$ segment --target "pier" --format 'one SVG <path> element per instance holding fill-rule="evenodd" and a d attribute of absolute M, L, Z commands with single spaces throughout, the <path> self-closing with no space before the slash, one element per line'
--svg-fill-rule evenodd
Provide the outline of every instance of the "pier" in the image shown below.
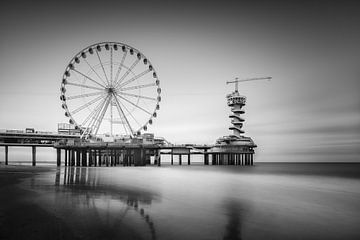
<path fill-rule="evenodd" d="M 161 166 L 161 155 L 171 155 L 171 165 L 191 165 L 191 155 L 203 155 L 203 165 L 240 165 L 244 166 L 249 165 L 253 165 L 253 151 L 243 152 L 214 152 L 208 151 L 214 148 L 214 146 L 206 145 L 191 145 L 187 146 L 177 145 L 166 145 L 162 146 L 156 145 L 126 144 L 122 145 L 109 143 L 107 144 L 98 145 L 91 144 L 71 145 L 57 145 L 53 146 L 57 149 L 57 165 L 60 166 L 62 161 L 65 166 L 84 166 L 88 167 L 113 166 L 139 166 L 154 165 Z M 178 156 L 179 161 L 175 164 L 174 156 Z M 203 150 L 200 152 L 197 150 Z M 153 162 L 151 160 L 153 156 Z"/>
<path fill-rule="evenodd" d="M 31 148 L 31 162 L 32 166 L 37 166 L 37 148 L 56 148 L 56 165 L 93 167 L 99 167 L 103 166 L 107 167 L 120 166 L 139 166 L 154 165 L 161 166 L 161 155 L 171 155 L 170 165 L 192 165 L 192 155 L 203 155 L 203 165 L 253 165 L 253 151 L 245 152 L 215 152 L 210 150 L 215 147 L 212 145 L 158 145 L 124 144 L 123 145 L 110 143 L 96 144 L 62 145 L 56 143 L 50 144 L 28 143 L 0 143 L 0 147 L 4 147 L 5 151 L 5 165 L 9 165 L 9 151 L 13 148 L 20 147 Z M 178 156 L 179 162 L 174 161 L 174 156 Z"/>

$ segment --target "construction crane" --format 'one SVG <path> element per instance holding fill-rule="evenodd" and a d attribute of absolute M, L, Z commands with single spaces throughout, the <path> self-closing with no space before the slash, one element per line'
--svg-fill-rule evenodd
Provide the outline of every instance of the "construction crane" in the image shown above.
<path fill-rule="evenodd" d="M 273 78 L 271 77 L 262 77 L 254 78 L 240 79 L 237 77 L 236 76 L 235 80 L 231 81 L 227 81 L 226 84 L 235 83 L 235 92 L 238 92 L 238 83 L 241 82 L 253 81 L 260 80 L 269 80 L 269 81 Z"/>

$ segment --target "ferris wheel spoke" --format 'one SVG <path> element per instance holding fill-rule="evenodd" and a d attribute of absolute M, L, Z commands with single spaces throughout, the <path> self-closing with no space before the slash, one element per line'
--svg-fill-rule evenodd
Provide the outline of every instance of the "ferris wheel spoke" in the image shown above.
<path fill-rule="evenodd" d="M 119 88 L 120 91 L 124 91 L 138 89 L 145 88 L 149 87 L 156 86 L 156 83 L 149 83 L 151 84 L 146 84 L 133 86 L 124 88 Z"/>
<path fill-rule="evenodd" d="M 115 77 L 114 82 L 116 85 L 117 80 L 122 68 L 124 62 L 127 55 L 127 51 L 125 51 L 121 60 L 121 62 L 119 66 Z"/>
<path fill-rule="evenodd" d="M 95 108 L 87 117 L 82 123 L 82 124 L 80 125 L 85 126 L 88 121 L 94 117 L 99 110 L 106 100 L 106 97 L 105 99 L 101 99 L 103 100 L 99 103 L 98 104 Z"/>
<path fill-rule="evenodd" d="M 67 97 L 66 99 L 69 100 L 80 98 L 87 97 L 95 96 L 101 94 L 105 93 L 104 92 L 104 91 L 100 92 L 97 92 L 85 94 L 76 95 Z"/>
<path fill-rule="evenodd" d="M 141 126 L 141 125 L 136 119 L 133 115 L 126 107 L 126 106 L 119 101 L 119 104 L 122 105 L 122 106 L 126 111 L 138 125 L 140 128 Z"/>
<path fill-rule="evenodd" d="M 157 99 L 155 98 L 145 96 L 134 94 L 127 93 L 123 92 L 121 92 L 118 94 L 134 97 L 141 98 L 150 100 L 157 101 Z"/>
<path fill-rule="evenodd" d="M 135 61 L 128 69 L 124 74 L 115 84 L 115 86 L 119 85 L 127 76 L 131 71 L 138 63 L 140 60 L 138 57 Z"/>
<path fill-rule="evenodd" d="M 92 71 L 93 72 L 94 72 L 97 77 L 104 83 L 105 86 L 106 84 L 104 80 L 103 80 L 94 68 L 90 65 L 86 59 L 84 59 L 85 61 Z"/>
<path fill-rule="evenodd" d="M 128 135 L 128 131 L 126 127 L 128 126 L 125 124 L 121 124 L 123 127 L 125 134 Z M 124 123 L 125 121 L 120 113 L 119 114 L 121 121 L 121 123 Z M 116 108 L 117 110 L 117 105 Z"/>
<path fill-rule="evenodd" d="M 120 88 L 127 85 L 137 79 L 138 79 L 143 76 L 152 71 L 149 69 L 146 70 L 139 74 L 135 76 L 121 84 L 119 83 L 121 83 L 120 81 L 116 87 L 119 87 Z"/>
<path fill-rule="evenodd" d="M 86 78 L 100 86 L 104 88 L 106 87 L 95 80 L 81 72 L 75 69 L 72 70 L 74 71 Z"/>
<path fill-rule="evenodd" d="M 110 81 L 112 84 L 113 80 L 113 48 L 114 47 L 110 46 Z"/>
<path fill-rule="evenodd" d="M 99 117 L 99 118 L 96 123 L 95 128 L 95 135 L 96 135 L 99 129 L 103 119 L 108 108 L 109 104 L 111 101 L 111 95 L 109 95 L 108 99 L 102 111 L 100 116 Z"/>
<path fill-rule="evenodd" d="M 108 98 L 109 97 L 107 97 L 101 106 L 96 112 L 92 118 L 89 124 L 89 128 L 92 130 L 95 130 L 95 126 L 99 117 L 107 102 Z"/>
<path fill-rule="evenodd" d="M 106 98 L 102 100 L 91 113 L 83 122 L 81 126 L 88 126 L 85 129 L 85 130 L 81 136 L 82 139 L 84 135 L 88 136 L 90 134 L 89 130 L 90 131 L 93 129 L 89 127 L 93 121 L 95 115 L 99 112 L 106 100 Z M 91 120 L 87 125 L 87 123 L 91 118 Z"/>
<path fill-rule="evenodd" d="M 116 105 L 120 116 L 122 116 L 122 117 L 125 121 L 131 133 L 131 134 L 135 134 L 134 133 L 130 124 L 127 118 L 122 109 L 119 101 L 116 96 L 114 96 Z"/>
<path fill-rule="evenodd" d="M 92 89 L 99 90 L 101 91 L 105 89 L 103 89 L 99 88 L 83 84 L 81 84 L 70 82 L 67 81 L 66 83 L 67 85 L 71 85 L 81 87 Z"/>
<path fill-rule="evenodd" d="M 72 115 L 77 113 L 89 106 L 102 99 L 103 97 L 104 96 L 100 96 L 83 105 L 79 107 L 70 113 L 72 114 Z"/>
<path fill-rule="evenodd" d="M 122 125 L 126 134 L 128 134 L 128 132 L 127 127 L 128 127 L 126 123 L 125 125 L 126 121 L 119 110 L 116 102 L 115 101 L 115 106 L 117 111 L 118 111 L 119 116 L 121 120 Z"/>
<path fill-rule="evenodd" d="M 151 113 L 145 109 L 137 105 L 124 97 L 116 93 L 117 96 L 129 103 L 139 109 L 150 115 L 152 115 L 152 113 Z"/>
<path fill-rule="evenodd" d="M 106 80 L 109 85 L 109 81 L 106 74 L 103 64 L 99 55 L 98 51 L 95 51 L 101 66 Z"/>

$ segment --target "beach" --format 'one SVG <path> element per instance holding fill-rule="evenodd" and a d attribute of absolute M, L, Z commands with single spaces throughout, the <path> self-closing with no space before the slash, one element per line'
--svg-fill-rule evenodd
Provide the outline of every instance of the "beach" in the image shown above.
<path fill-rule="evenodd" d="M 360 218 L 360 164 L 258 163 L 254 166 L 167 166 L 91 168 L 83 167 L 52 167 L 0 166 L 0 239 L 265 239 L 360 239 L 360 232 L 358 225 Z"/>

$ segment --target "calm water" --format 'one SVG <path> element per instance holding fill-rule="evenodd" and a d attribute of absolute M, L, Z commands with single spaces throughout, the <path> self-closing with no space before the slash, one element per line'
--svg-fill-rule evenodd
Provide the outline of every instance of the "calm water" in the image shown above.
<path fill-rule="evenodd" d="M 78 239 L 124 239 L 123 236 L 131 236 L 131 239 L 341 239 L 360 239 L 360 164 L 259 164 L 252 167 L 194 166 L 160 167 L 68 168 L 62 168 L 49 173 L 44 173 L 24 180 L 23 187 L 39 193 L 33 201 L 58 218 L 65 221 Z"/>

